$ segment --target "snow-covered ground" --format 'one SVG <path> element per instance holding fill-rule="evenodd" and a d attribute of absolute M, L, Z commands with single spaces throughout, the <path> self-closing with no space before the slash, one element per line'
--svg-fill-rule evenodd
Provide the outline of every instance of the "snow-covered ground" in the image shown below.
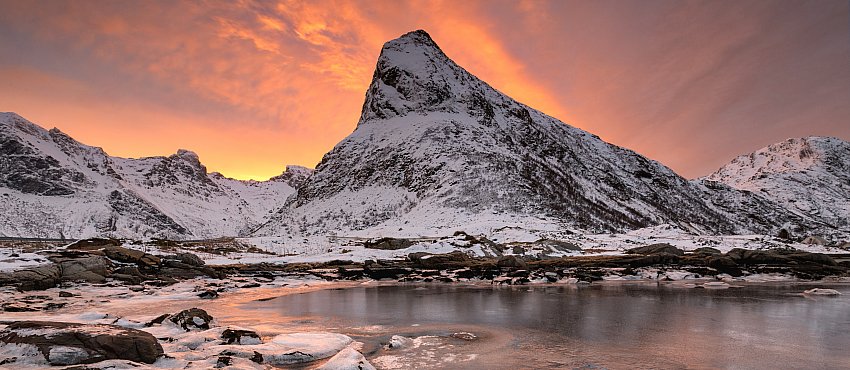
<path fill-rule="evenodd" d="M 475 235 L 508 246 L 501 254 L 535 256 L 542 253 L 550 257 L 572 256 L 615 255 L 624 254 L 628 249 L 651 244 L 666 243 L 687 251 L 703 247 L 715 248 L 724 253 L 734 248 L 751 249 L 793 248 L 814 253 L 850 253 L 848 246 L 840 243 L 832 246 L 788 241 L 765 235 L 728 235 L 710 236 L 694 235 L 670 225 L 661 225 L 621 234 L 575 234 L 553 230 L 536 230 L 517 227 L 503 228 L 489 234 Z M 355 237 L 331 236 L 313 236 L 297 239 L 286 237 L 269 237 L 237 238 L 238 242 L 270 252 L 270 254 L 254 253 L 233 253 L 222 255 L 199 252 L 195 250 L 186 250 L 200 256 L 207 264 L 218 265 L 241 263 L 285 263 L 318 262 L 334 260 L 350 260 L 356 262 L 383 259 L 405 259 L 410 253 L 423 252 L 436 254 L 460 251 L 476 257 L 492 256 L 492 250 L 481 244 L 472 244 L 462 236 L 435 236 L 410 239 L 416 243 L 407 248 L 395 250 L 384 250 L 363 248 L 364 241 L 385 236 L 361 234 Z M 543 239 L 567 242 L 580 247 L 583 251 L 564 251 L 535 247 L 532 243 Z M 511 246 L 524 246 L 523 253 L 516 253 Z M 162 253 L 151 247 L 147 247 L 150 253 Z"/>
<path fill-rule="evenodd" d="M 293 279 L 280 278 L 253 289 L 238 289 L 239 280 L 199 279 L 186 281 L 170 286 L 136 292 L 124 286 L 96 286 L 53 288 L 38 293 L 38 297 L 26 298 L 31 300 L 47 297 L 68 304 L 57 312 L 0 312 L 0 322 L 27 320 L 115 325 L 145 331 L 157 338 L 169 338 L 160 341 L 166 355 L 149 366 L 118 360 L 112 360 L 96 364 L 97 368 L 203 369 L 216 367 L 221 353 L 227 351 L 235 354 L 230 356 L 234 369 L 266 369 L 274 366 L 308 362 L 317 369 L 373 369 L 360 353 L 360 344 L 344 334 L 324 332 L 293 332 L 284 325 L 259 324 L 262 320 L 234 316 L 228 307 L 242 302 L 294 293 L 301 293 L 332 286 L 343 286 L 309 278 Z M 201 307 L 215 317 L 209 330 L 195 329 L 188 331 L 167 319 L 161 324 L 145 325 L 161 314 L 172 314 L 191 307 Z M 7 366 L 15 368 L 43 368 L 46 364 L 44 358 L 26 346 L 14 345 L 0 345 L 0 358 L 17 357 L 17 361 Z M 227 329 L 249 330 L 260 334 L 260 339 L 248 338 L 240 344 L 226 344 L 221 335 Z M 225 290 L 220 299 L 213 301 L 198 298 L 198 291 L 213 287 Z M 0 297 L 5 301 L 20 299 L 28 294 L 0 288 Z M 248 360 L 255 352 L 263 354 L 263 365 Z M 73 291 L 74 297 L 63 297 L 59 291 Z M 249 327 L 252 322 L 259 325 Z"/>

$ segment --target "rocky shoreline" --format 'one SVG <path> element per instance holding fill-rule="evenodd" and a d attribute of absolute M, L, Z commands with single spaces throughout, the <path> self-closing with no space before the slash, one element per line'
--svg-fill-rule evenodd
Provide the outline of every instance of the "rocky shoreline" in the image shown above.
<path fill-rule="evenodd" d="M 279 333 L 260 333 L 250 328 L 216 325 L 213 317 L 201 308 L 204 301 L 215 302 L 220 295 L 263 290 L 268 297 L 278 296 L 291 283 L 337 286 L 375 281 L 389 283 L 462 283 L 508 285 L 543 284 L 590 284 L 601 281 L 652 281 L 679 280 L 699 282 L 706 288 L 723 288 L 735 283 L 763 279 L 849 281 L 850 255 L 811 253 L 793 249 L 747 250 L 733 249 L 725 253 L 713 248 L 702 248 L 687 252 L 667 244 L 655 244 L 629 249 L 625 254 L 526 259 L 513 255 L 494 257 L 472 257 L 460 251 L 445 254 L 411 253 L 405 259 L 353 261 L 339 260 L 312 263 L 207 265 L 198 255 L 185 252 L 157 255 L 99 240 L 85 240 L 63 248 L 40 252 L 48 263 L 0 274 L 1 308 L 5 312 L 0 335 L 0 366 L 16 367 L 34 363 L 59 366 L 90 364 L 80 368 L 134 367 L 157 362 L 159 368 L 174 365 L 202 368 L 217 367 L 265 368 L 284 364 L 315 363 L 330 369 L 367 369 L 371 367 L 351 338 L 333 333 L 304 333 L 305 338 Z M 161 305 L 149 312 L 153 317 L 131 318 L 107 314 L 81 320 L 61 321 L 69 313 L 123 299 L 148 299 L 159 304 L 157 294 L 171 294 L 190 307 Z M 305 345 L 315 341 L 336 344 L 333 348 Z M 105 292 L 100 296 L 83 293 L 91 290 Z M 127 352 L 119 349 L 128 346 L 136 350 Z M 181 354 L 179 359 L 168 358 L 176 353 Z M 175 312 L 158 312 L 171 307 Z"/>
<path fill-rule="evenodd" d="M 829 254 L 808 252 L 791 248 L 775 248 L 762 250 L 732 249 L 725 253 L 715 248 L 703 247 L 688 252 L 665 243 L 647 245 L 626 250 L 624 254 L 602 255 L 579 255 L 551 258 L 504 255 L 496 257 L 473 257 L 461 251 L 438 254 L 420 252 L 408 254 L 406 258 L 369 260 L 361 262 L 341 260 L 307 263 L 267 263 L 208 265 L 196 254 L 185 252 L 157 255 L 126 247 L 111 239 L 80 240 L 63 248 L 39 252 L 48 263 L 7 272 L 0 272 L 0 286 L 13 287 L 20 291 L 35 291 L 56 287 L 66 282 L 81 282 L 97 284 L 118 283 L 139 289 L 167 286 L 182 280 L 203 277 L 218 279 L 233 277 L 246 278 L 243 288 L 257 287 L 258 283 L 282 276 L 293 277 L 314 276 L 328 281 L 349 280 L 392 280 L 400 282 L 453 282 L 467 280 L 489 281 L 494 284 L 556 283 L 560 282 L 587 283 L 603 280 L 678 280 L 682 278 L 735 279 L 764 274 L 782 274 L 800 280 L 813 280 L 850 277 L 850 254 Z M 216 290 L 199 293 L 202 298 L 216 298 Z M 669 272 L 675 272 L 679 277 L 670 276 Z"/>

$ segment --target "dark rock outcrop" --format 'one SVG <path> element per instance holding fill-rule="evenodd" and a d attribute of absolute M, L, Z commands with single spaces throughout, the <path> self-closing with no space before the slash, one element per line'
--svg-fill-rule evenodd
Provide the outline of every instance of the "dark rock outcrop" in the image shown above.
<path fill-rule="evenodd" d="M 665 253 L 673 255 L 680 256 L 684 255 L 684 251 L 669 244 L 663 243 L 654 244 L 640 247 L 633 248 L 626 251 L 626 254 L 630 254 L 651 255 L 656 254 Z"/>
<path fill-rule="evenodd" d="M 0 343 L 35 346 L 49 364 L 61 366 L 88 364 L 105 360 L 118 359 L 151 364 L 164 352 L 154 335 L 142 331 L 110 325 L 91 325 L 59 322 L 21 321 L 12 323 L 0 332 Z"/>
<path fill-rule="evenodd" d="M 424 268 L 433 269 L 461 268 L 467 266 L 471 260 L 470 256 L 460 251 L 456 251 L 446 254 L 433 254 L 422 252 L 412 253 L 407 256 L 415 266 Z"/>
<path fill-rule="evenodd" d="M 11 286 L 15 286 L 20 290 L 24 291 L 49 289 L 57 285 L 61 280 L 61 271 L 58 265 L 52 264 L 29 268 L 8 273 L 0 273 L 0 285 Z"/>
<path fill-rule="evenodd" d="M 395 250 L 404 249 L 409 247 L 416 243 L 408 239 L 401 239 L 385 237 L 386 238 L 381 238 L 364 242 L 364 247 L 369 249 L 390 250 Z"/>
<path fill-rule="evenodd" d="M 525 270 L 529 268 L 526 262 L 512 255 L 507 255 L 499 258 L 497 262 L 497 267 L 502 267 L 516 269 L 520 269 Z"/>
<path fill-rule="evenodd" d="M 262 342 L 260 336 L 255 331 L 240 329 L 232 329 L 228 328 L 222 332 L 221 339 L 227 344 L 237 344 L 241 345 L 246 344 L 257 344 Z"/>
<path fill-rule="evenodd" d="M 149 268 L 158 266 L 161 262 L 160 257 L 149 254 L 142 251 L 116 246 L 108 246 L 102 250 L 106 256 L 115 261 L 125 263 L 133 263 L 143 268 Z"/>
<path fill-rule="evenodd" d="M 185 330 L 190 331 L 194 329 L 206 330 L 210 328 L 213 320 L 213 317 L 204 310 L 199 308 L 191 308 L 179 312 L 179 313 L 169 316 L 167 319 L 176 324 Z"/>

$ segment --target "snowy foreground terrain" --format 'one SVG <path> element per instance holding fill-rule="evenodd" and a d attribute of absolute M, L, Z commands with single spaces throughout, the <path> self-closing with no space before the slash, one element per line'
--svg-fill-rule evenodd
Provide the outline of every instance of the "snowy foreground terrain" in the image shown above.
<path fill-rule="evenodd" d="M 160 339 L 165 354 L 149 365 L 125 360 L 107 360 L 93 364 L 91 368 L 129 369 L 135 368 L 182 369 L 204 369 L 222 366 L 223 360 L 234 369 L 263 369 L 271 366 L 313 363 L 315 369 L 368 369 L 373 368 L 358 351 L 358 344 L 346 335 L 322 332 L 300 333 L 286 333 L 284 328 L 270 324 L 247 328 L 234 325 L 218 325 L 222 321 L 240 321 L 233 318 L 222 320 L 197 315 L 177 322 L 167 319 L 151 325 L 156 318 L 170 309 L 175 313 L 199 305 L 212 312 L 222 311 L 221 305 L 213 301 L 199 302 L 197 289 L 213 285 L 219 289 L 234 290 L 240 285 L 237 281 L 218 282 L 194 280 L 143 293 L 129 291 L 124 287 L 93 287 L 83 290 L 73 290 L 75 296 L 65 299 L 72 302 L 61 313 L 47 314 L 29 312 L 16 314 L 8 312 L 0 315 L 2 322 L 22 320 L 88 324 L 101 326 L 83 326 L 72 330 L 83 333 L 119 332 L 117 328 L 139 329 Z M 69 346 L 64 352 L 54 347 L 46 359 L 34 345 L 0 344 L 0 358 L 8 361 L 14 357 L 13 368 L 40 368 L 46 365 L 74 364 L 87 354 Z M 330 285 L 330 283 L 311 279 L 279 280 L 264 283 L 262 288 L 245 290 L 228 297 L 227 304 L 231 305 L 260 298 L 306 292 Z M 5 329 L 20 336 L 35 335 L 52 335 L 49 329 Z M 40 296 L 62 296 L 59 288 L 41 292 Z M 229 331 L 236 334 L 222 340 L 222 334 Z M 4 299 L 9 299 L 14 293 L 0 292 Z M 261 364 L 251 358 L 261 354 Z M 221 356 L 226 352 L 233 353 L 228 356 Z"/>

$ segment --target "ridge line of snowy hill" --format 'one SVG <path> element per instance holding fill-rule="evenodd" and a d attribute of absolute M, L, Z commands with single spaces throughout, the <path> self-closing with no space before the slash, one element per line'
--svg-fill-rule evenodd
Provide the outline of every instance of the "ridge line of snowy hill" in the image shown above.
<path fill-rule="evenodd" d="M 195 153 L 181 149 L 174 155 L 138 158 L 111 157 L 100 148 L 82 144 L 57 129 L 46 130 L 13 113 L 0 113 L 0 186 L 4 194 L 0 197 L 0 235 L 13 237 L 74 238 L 97 236 L 185 239 L 243 235 L 255 228 L 289 197 L 312 171 L 299 166 L 288 166 L 285 172 L 267 181 L 245 181 L 228 178 L 218 173 L 208 173 Z"/>
<path fill-rule="evenodd" d="M 791 212 L 801 217 L 815 220 L 825 232 L 832 229 L 846 234 L 850 232 L 850 143 L 834 137 L 809 136 L 801 138 L 793 138 L 777 143 L 772 144 L 748 154 L 739 156 L 713 173 L 700 180 L 705 181 L 712 181 L 758 195 L 783 206 Z"/>

